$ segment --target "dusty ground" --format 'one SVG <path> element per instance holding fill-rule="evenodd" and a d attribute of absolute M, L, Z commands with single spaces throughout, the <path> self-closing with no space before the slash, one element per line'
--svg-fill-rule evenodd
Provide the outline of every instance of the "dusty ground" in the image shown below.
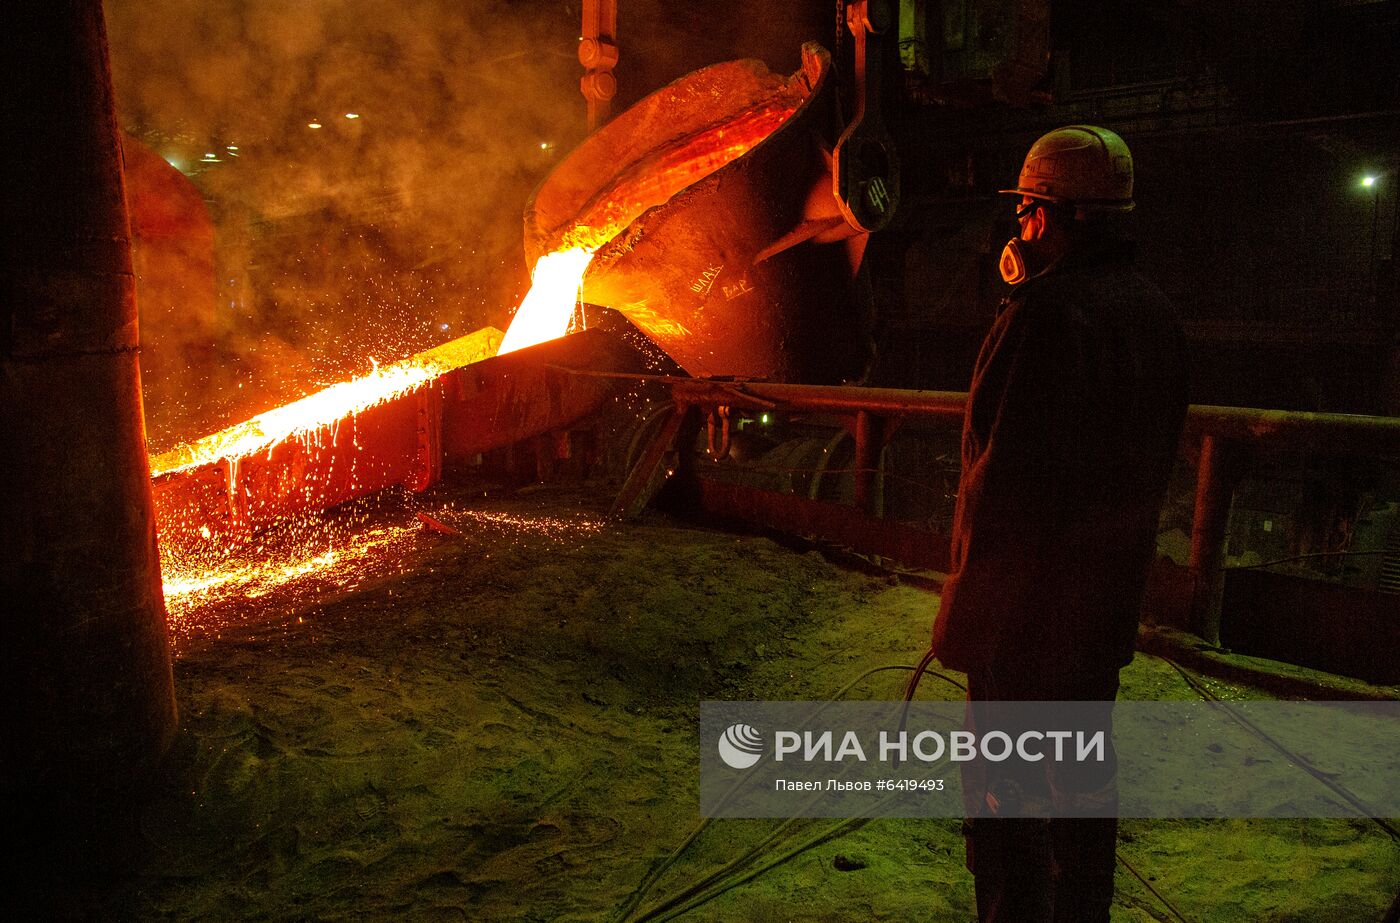
<path fill-rule="evenodd" d="M 655 515 L 629 526 L 604 522 L 604 493 L 545 489 L 519 497 L 485 498 L 459 490 L 412 501 L 464 535 L 419 529 L 408 505 L 389 503 L 366 520 L 411 528 L 388 550 L 355 564 L 355 591 L 324 581 L 286 587 L 253 600 L 230 598 L 181 615 L 176 679 L 183 726 L 161 793 L 144 809 L 140 827 L 149 849 L 137 873 L 91 897 L 93 914 L 110 919 L 225 919 L 606 920 L 697 825 L 697 711 L 702 698 L 826 698 L 870 666 L 912 662 L 924 648 L 937 596 L 889 577 L 856 572 L 767 539 L 695 528 Z M 1400 848 L 1368 821 L 1174 822 L 1124 821 L 1120 854 L 1190 921 L 1378 921 L 1400 885 Z M 702 905 L 685 918 L 700 921 L 971 920 L 972 892 L 956 820 L 876 821 L 805 851 Z M 780 826 L 776 821 L 719 821 L 707 827 L 641 903 L 643 911 L 743 855 Z M 1186 698 L 1195 695 L 1163 661 L 1141 655 L 1123 674 L 1123 698 Z M 1115 920 L 1176 920 L 1158 898 L 1120 868 Z M 836 826 L 836 820 L 793 823 L 752 862 L 755 868 Z M 854 697 L 896 698 L 906 674 L 886 671 L 855 688 Z M 926 679 L 921 695 L 957 699 L 958 690 Z M 1214 682 L 1218 694 L 1240 697 L 1258 692 Z"/>

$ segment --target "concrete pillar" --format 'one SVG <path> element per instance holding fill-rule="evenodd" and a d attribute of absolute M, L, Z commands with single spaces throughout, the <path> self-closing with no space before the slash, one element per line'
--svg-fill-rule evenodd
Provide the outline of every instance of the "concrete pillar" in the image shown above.
<path fill-rule="evenodd" d="M 109 797 L 125 794 L 160 758 L 175 733 L 176 719 L 141 403 L 136 310 L 120 152 L 101 0 L 22 0 L 0 7 L 0 148 L 6 152 L 0 186 L 0 638 L 0 800 L 9 812 L 89 811 Z"/>

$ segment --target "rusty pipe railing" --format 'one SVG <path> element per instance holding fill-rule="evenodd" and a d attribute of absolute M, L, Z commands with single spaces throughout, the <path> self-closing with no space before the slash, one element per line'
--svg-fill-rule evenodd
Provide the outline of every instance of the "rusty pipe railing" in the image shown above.
<path fill-rule="evenodd" d="M 1342 414 L 1258 409 L 1194 404 L 1189 410 L 1186 425 L 1186 439 L 1200 439 L 1201 450 L 1197 466 L 1197 482 L 1189 566 L 1191 596 L 1188 625 L 1208 643 L 1219 644 L 1224 583 L 1224 562 L 1234 490 L 1245 470 L 1244 457 L 1249 449 L 1279 448 L 1329 455 L 1376 455 L 1400 457 L 1400 418 Z"/>
<path fill-rule="evenodd" d="M 961 419 L 966 396 L 964 392 L 926 391 L 846 386 L 827 386 L 653 376 L 657 380 L 669 384 L 677 401 L 694 404 L 725 404 L 755 409 L 779 407 L 810 412 L 852 413 L 862 411 L 882 416 L 902 416 Z"/>
<path fill-rule="evenodd" d="M 883 435 L 884 427 L 882 418 L 867 410 L 858 410 L 855 416 L 854 424 L 855 454 L 854 490 L 853 495 L 854 505 L 863 512 L 878 517 L 883 513 L 877 504 L 876 493 L 880 454 L 884 441 Z"/>
<path fill-rule="evenodd" d="M 1307 412 L 1206 405 L 1191 405 L 1186 424 L 1187 433 L 1240 442 L 1281 445 L 1291 449 L 1303 449 L 1331 454 L 1389 454 L 1400 450 L 1400 418 L 1364 415 Z"/>
<path fill-rule="evenodd" d="M 1208 642 L 1218 645 L 1225 551 L 1233 496 L 1249 450 L 1274 448 L 1337 455 L 1371 455 L 1400 458 L 1400 418 L 1192 404 L 1188 412 L 1182 441 L 1200 444 L 1189 572 L 1191 591 L 1188 625 Z M 833 414 L 847 417 L 857 442 L 856 505 L 868 513 L 880 444 L 891 436 L 896 421 L 907 418 L 961 420 L 966 397 L 964 392 L 929 391 L 643 376 L 669 385 L 679 408 L 717 407 Z"/>

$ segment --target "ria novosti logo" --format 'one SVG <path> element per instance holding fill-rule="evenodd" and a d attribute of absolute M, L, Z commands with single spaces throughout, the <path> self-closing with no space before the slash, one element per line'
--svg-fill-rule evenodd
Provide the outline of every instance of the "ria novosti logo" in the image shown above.
<path fill-rule="evenodd" d="M 1075 730 L 1025 731 L 1014 738 L 1003 730 L 990 730 L 978 735 L 975 731 L 959 730 L 945 733 L 925 729 L 914 734 L 900 729 L 896 735 L 882 728 L 877 739 L 863 741 L 857 731 L 776 731 L 772 756 L 775 763 L 840 763 L 847 760 L 864 764 L 872 759 L 866 754 L 872 751 L 879 762 L 892 762 L 895 767 L 912 759 L 929 764 L 942 761 L 967 762 L 981 758 L 991 762 L 1015 761 L 1036 762 L 1047 759 L 1057 762 L 1104 762 L 1107 738 L 1105 730 Z M 748 769 L 757 764 L 767 751 L 762 734 L 752 725 L 737 723 L 728 726 L 718 740 L 718 751 L 724 763 L 734 769 Z"/>
<path fill-rule="evenodd" d="M 718 751 L 725 764 L 734 769 L 748 769 L 755 765 L 762 757 L 765 750 L 761 733 L 755 728 L 746 724 L 733 724 L 726 729 L 719 739 Z"/>

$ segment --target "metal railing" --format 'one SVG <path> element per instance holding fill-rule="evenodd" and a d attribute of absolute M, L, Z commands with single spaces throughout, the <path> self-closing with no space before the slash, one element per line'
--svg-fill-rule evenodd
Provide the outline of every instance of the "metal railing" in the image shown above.
<path fill-rule="evenodd" d="M 1183 435 L 1184 445 L 1198 445 L 1195 498 L 1188 570 L 1191 596 L 1187 624 L 1210 644 L 1219 643 L 1225 552 L 1232 499 L 1250 453 L 1257 449 L 1279 449 L 1316 454 L 1400 458 L 1400 418 L 1203 405 L 1190 406 Z M 663 427 L 656 441 L 629 475 L 615 509 L 621 515 L 636 515 L 674 467 L 684 462 L 685 418 L 692 418 L 692 435 L 698 432 L 700 417 L 709 418 L 717 409 L 831 414 L 842 418 L 855 439 L 854 509 L 872 517 L 879 453 L 901 419 L 914 418 L 961 421 L 967 393 L 839 386 L 820 386 L 648 376 L 638 376 L 667 384 L 677 406 L 672 425 Z"/>

